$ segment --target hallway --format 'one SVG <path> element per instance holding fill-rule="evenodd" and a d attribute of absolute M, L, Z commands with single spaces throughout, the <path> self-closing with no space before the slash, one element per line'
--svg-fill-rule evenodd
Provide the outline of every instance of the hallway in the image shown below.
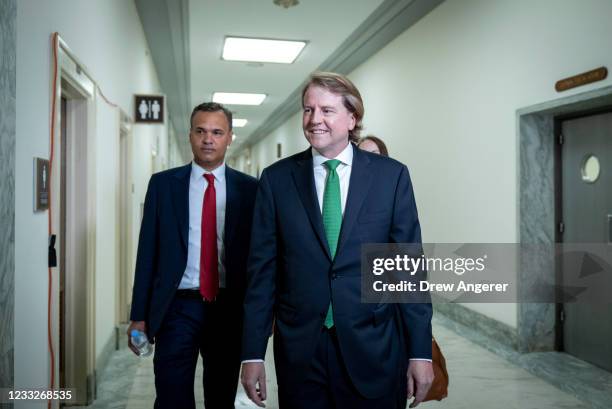
<path fill-rule="evenodd" d="M 586 403 L 579 400 L 570 393 L 562 391 L 543 379 L 516 365 L 520 360 L 524 365 L 525 359 L 512 361 L 516 356 L 493 353 L 490 349 L 503 348 L 477 335 L 466 327 L 452 323 L 443 316 L 438 315 L 434 320 L 434 333 L 446 357 L 450 380 L 448 398 L 441 402 L 425 402 L 421 407 L 430 408 L 477 409 L 481 408 L 528 409 L 570 409 L 605 408 L 605 404 L 612 399 L 612 389 L 605 386 L 612 386 L 612 376 L 603 371 L 598 374 L 602 395 L 601 406 L 594 402 Z M 115 352 L 102 376 L 98 391 L 98 399 L 88 409 L 106 409 L 117 408 L 136 409 L 153 408 L 155 393 L 153 379 L 152 358 L 138 360 L 126 347 Z M 266 363 L 268 391 L 269 396 L 266 407 L 270 409 L 278 408 L 276 396 L 276 379 L 274 375 L 270 344 Z M 235 408 L 257 408 L 247 398 L 241 386 L 239 386 Z M 196 376 L 196 402 L 199 408 L 203 407 L 201 383 L 201 366 L 199 363 Z M 551 371 L 551 375 L 561 377 L 564 373 Z M 477 344 L 483 342 L 489 342 L 489 349 Z M 535 366 L 536 360 L 531 360 L 531 366 Z"/>
<path fill-rule="evenodd" d="M 275 255 L 277 284 L 296 286 L 263 298 L 282 320 L 301 326 L 324 305 L 350 299 L 333 291 L 356 295 L 357 276 L 366 278 L 362 244 L 422 242 L 438 250 L 454 244 L 450 268 L 427 269 L 434 283 L 456 282 L 510 289 L 475 300 L 435 289 L 445 302 L 433 301 L 434 333 L 447 360 L 450 377 L 449 396 L 441 402 L 426 402 L 425 409 L 612 408 L 612 103 L 611 0 L 261 0 L 55 0 L 0 0 L 0 360 L 0 391 L 68 388 L 75 393 L 72 403 L 22 400 L 8 405 L 16 409 L 76 407 L 109 408 L 151 408 L 155 397 L 152 358 L 136 358 L 126 346 L 127 325 L 171 319 L 163 306 L 200 288 L 200 281 L 241 295 L 263 282 L 246 254 L 263 247 L 251 238 L 263 229 L 277 245 Z M 339 73 L 356 89 L 333 101 L 345 120 L 319 129 L 309 111 L 306 82 L 316 71 Z M 327 237 L 325 193 L 330 170 L 310 159 L 326 155 L 312 142 L 328 133 L 356 143 L 343 162 L 335 150 L 325 157 L 340 161 L 340 208 L 329 228 L 338 247 Z M 400 360 L 388 356 L 384 337 L 365 333 L 350 363 L 363 364 L 363 391 L 385 379 L 372 373 Z M 266 339 L 259 311 L 237 298 L 233 311 L 246 311 L 247 319 L 224 321 L 247 323 L 246 334 L 259 340 L 255 354 L 242 345 L 246 357 L 261 358 Z M 163 173 L 199 171 L 219 172 L 212 185 L 198 177 L 196 198 L 184 172 L 181 184 L 149 184 Z M 258 179 L 273 192 L 275 217 L 253 211 Z M 219 116 L 226 113 L 215 131 L 217 149 L 197 145 L 205 118 Z M 313 169 L 300 180 L 288 171 L 265 177 L 296 158 L 307 158 Z M 268 408 L 278 407 L 271 345 L 267 358 Z M 428 354 L 430 333 L 418 338 L 418 316 L 413 324 L 413 355 Z M 359 149 L 373 137 L 384 142 L 383 157 L 371 160 Z M 487 271 L 500 277 L 464 275 L 469 263 L 487 258 Z M 340 319 L 370 307 L 339 302 Z M 312 281 L 311 267 L 327 263 L 331 273 Z M 203 407 L 201 362 L 196 373 L 196 402 Z M 387 307 L 371 311 L 374 329 L 387 318 Z M 239 384 L 236 408 L 254 408 Z M 197 108 L 220 103 L 228 111 Z M 378 346 L 382 352 L 374 359 L 363 359 Z M 398 169 L 386 174 L 376 163 Z M 388 227 L 408 221 L 411 229 Z M 159 205 L 150 206 L 159 186 Z M 238 173 L 247 185 L 233 184 Z M 359 108 L 349 106 L 358 93 Z"/>

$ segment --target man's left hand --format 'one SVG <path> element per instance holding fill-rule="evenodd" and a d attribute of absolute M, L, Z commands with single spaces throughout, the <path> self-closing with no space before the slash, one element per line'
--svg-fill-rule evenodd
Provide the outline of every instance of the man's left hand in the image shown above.
<path fill-rule="evenodd" d="M 414 408 L 425 399 L 434 379 L 434 374 L 432 364 L 431 362 L 423 360 L 410 360 L 407 375 L 408 399 L 410 399 L 414 396 L 415 398 L 408 408 Z"/>

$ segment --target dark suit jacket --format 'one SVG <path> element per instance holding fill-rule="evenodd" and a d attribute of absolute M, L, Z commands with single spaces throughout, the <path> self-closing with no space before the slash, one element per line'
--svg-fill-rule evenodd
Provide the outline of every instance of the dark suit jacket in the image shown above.
<path fill-rule="evenodd" d="M 354 153 L 346 206 L 336 256 L 331 259 L 315 189 L 311 149 L 280 161 L 265 169 L 260 180 L 255 207 L 248 272 L 248 286 L 245 301 L 245 320 L 243 336 L 243 359 L 263 359 L 274 313 L 276 319 L 274 342 L 277 380 L 299 386 L 303 374 L 311 361 L 331 298 L 333 298 L 334 319 L 342 356 L 350 377 L 359 392 L 366 397 L 375 398 L 396 390 L 407 357 L 431 358 L 431 304 L 369 304 L 361 302 L 361 245 L 365 243 L 421 243 L 421 237 L 419 221 L 408 170 L 404 165 L 392 159 L 365 152 L 353 147 Z M 403 342 L 402 332 L 408 335 Z"/>
<path fill-rule="evenodd" d="M 134 281 L 130 319 L 134 321 L 146 321 L 148 335 L 151 340 L 158 331 L 186 268 L 189 221 L 189 185 L 191 170 L 191 163 L 184 166 L 164 171 L 153 175 L 150 180 L 145 200 L 143 218 L 141 226 Z M 246 272 L 253 207 L 257 185 L 256 179 L 230 168 L 226 166 L 226 212 L 224 241 L 225 253 L 226 288 L 229 295 L 236 300 L 236 309 L 240 312 L 246 284 Z"/>

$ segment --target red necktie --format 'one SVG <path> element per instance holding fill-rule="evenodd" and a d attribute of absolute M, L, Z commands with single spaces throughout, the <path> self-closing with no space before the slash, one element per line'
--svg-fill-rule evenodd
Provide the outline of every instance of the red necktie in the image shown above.
<path fill-rule="evenodd" d="M 214 185 L 214 174 L 203 174 L 208 183 L 204 196 L 202 212 L 201 229 L 200 275 L 200 292 L 204 299 L 208 301 L 213 301 L 217 295 L 219 282 L 218 265 L 217 233 L 216 212 L 216 191 Z"/>

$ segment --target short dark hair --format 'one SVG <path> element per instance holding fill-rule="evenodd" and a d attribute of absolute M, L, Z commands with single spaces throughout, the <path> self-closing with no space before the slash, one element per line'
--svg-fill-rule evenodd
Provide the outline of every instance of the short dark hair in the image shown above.
<path fill-rule="evenodd" d="M 379 138 L 373 135 L 368 135 L 362 138 L 361 138 L 358 144 L 358 146 L 365 141 L 368 140 L 372 141 L 378 148 L 382 156 L 389 156 L 388 154 L 388 150 L 384 142 Z"/>
<path fill-rule="evenodd" d="M 232 131 L 232 112 L 221 104 L 213 102 L 207 102 L 197 105 L 193 110 L 190 119 L 190 130 L 193 125 L 193 119 L 197 112 L 216 112 L 220 111 L 224 113 L 228 122 L 229 126 L 229 130 Z"/>
<path fill-rule="evenodd" d="M 363 127 L 362 122 L 364 115 L 364 107 L 362 98 L 359 91 L 355 85 L 345 76 L 337 73 L 317 71 L 311 74 L 308 80 L 302 90 L 302 107 L 304 102 L 304 97 L 307 91 L 310 86 L 316 86 L 338 95 L 342 96 L 344 106 L 352 113 L 355 118 L 355 126 L 353 130 L 349 131 L 349 141 L 356 143 L 359 141 L 360 133 Z"/>

